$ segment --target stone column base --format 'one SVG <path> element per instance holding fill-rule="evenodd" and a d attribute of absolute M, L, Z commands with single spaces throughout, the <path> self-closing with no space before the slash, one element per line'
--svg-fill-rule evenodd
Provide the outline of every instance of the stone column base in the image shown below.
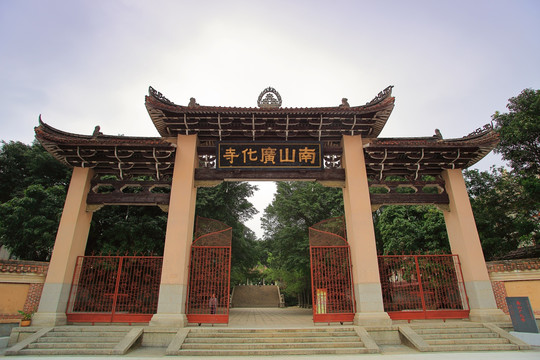
<path fill-rule="evenodd" d="M 392 321 L 389 316 L 386 312 L 363 312 L 359 313 L 356 313 L 354 319 L 354 325 L 361 326 L 388 326 L 392 325 Z"/>
<path fill-rule="evenodd" d="M 56 313 L 42 312 L 38 312 L 33 315 L 31 325 L 34 326 L 59 326 L 67 324 L 67 317 L 65 313 Z"/>
<path fill-rule="evenodd" d="M 177 328 L 186 327 L 188 323 L 186 314 L 165 314 L 162 313 L 158 314 L 154 314 L 148 326 L 163 327 L 170 327 Z"/>
<path fill-rule="evenodd" d="M 507 322 L 511 321 L 510 316 L 506 314 L 500 309 L 471 309 L 469 316 L 470 321 L 479 322 Z"/>

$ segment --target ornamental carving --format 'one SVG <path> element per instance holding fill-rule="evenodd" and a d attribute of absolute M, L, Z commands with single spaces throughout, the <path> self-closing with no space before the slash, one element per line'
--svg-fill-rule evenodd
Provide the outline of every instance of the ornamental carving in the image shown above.
<path fill-rule="evenodd" d="M 258 98 L 257 104 L 261 108 L 279 108 L 282 104 L 282 100 L 280 95 L 273 87 L 268 87 L 261 92 Z"/>
<path fill-rule="evenodd" d="M 150 85 L 149 90 L 149 94 L 160 101 L 169 105 L 175 105 L 173 102 L 168 99 L 160 92 L 156 90 L 152 87 Z"/>
<path fill-rule="evenodd" d="M 393 86 L 389 86 L 383 90 L 372 100 L 365 105 L 374 105 L 382 101 L 388 97 L 391 96 Z"/>

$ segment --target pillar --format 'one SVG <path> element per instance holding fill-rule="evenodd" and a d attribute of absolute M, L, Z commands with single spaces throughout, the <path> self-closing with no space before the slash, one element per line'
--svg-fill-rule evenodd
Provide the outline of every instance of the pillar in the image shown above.
<path fill-rule="evenodd" d="M 461 263 L 464 281 L 470 305 L 470 320 L 483 322 L 500 321 L 507 321 L 508 317 L 497 307 L 491 283 L 485 262 L 481 244 L 461 169 L 443 170 L 442 174 L 450 201 L 448 210 L 443 211 L 452 253 L 458 255 Z"/>
<path fill-rule="evenodd" d="M 343 190 L 348 243 L 350 247 L 352 266 L 352 274 L 356 300 L 356 306 L 355 325 L 390 325 L 391 321 L 388 315 L 384 310 L 378 263 L 377 253 L 368 182 L 363 149 L 363 144 L 361 136 L 343 136 L 342 142 L 343 146 L 342 165 L 345 169 L 345 186 Z"/>
<path fill-rule="evenodd" d="M 189 267 L 190 253 L 193 236 L 193 232 L 196 196 L 197 191 L 194 180 L 194 170 L 198 167 L 197 146 L 197 135 L 178 135 L 174 169 L 171 190 L 165 242 L 161 280 L 157 312 L 152 318 L 149 326 L 163 326 L 182 327 L 188 324 L 185 309 L 189 277 Z"/>
<path fill-rule="evenodd" d="M 77 257 L 84 255 L 88 234 L 93 213 L 86 210 L 86 201 L 90 188 L 90 182 L 93 175 L 93 170 L 88 168 L 75 167 L 71 178 L 53 250 L 37 313 L 34 314 L 32 324 L 36 326 L 48 326 L 63 325 L 67 323 L 66 316 L 67 305 Z"/>

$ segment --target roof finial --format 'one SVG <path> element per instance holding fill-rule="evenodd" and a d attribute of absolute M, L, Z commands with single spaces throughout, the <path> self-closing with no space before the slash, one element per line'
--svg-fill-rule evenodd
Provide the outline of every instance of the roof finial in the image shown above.
<path fill-rule="evenodd" d="M 350 107 L 349 102 L 348 104 L 348 99 L 346 98 L 342 98 L 342 103 L 338 106 L 341 107 L 348 107 L 346 108 Z"/>
<path fill-rule="evenodd" d="M 189 102 L 188 107 L 198 107 L 201 106 L 197 103 L 195 98 L 193 97 L 191 97 Z"/>
<path fill-rule="evenodd" d="M 274 88 L 270 87 L 268 87 L 261 92 L 258 98 L 258 99 L 257 103 L 260 108 L 277 108 L 281 107 L 282 104 L 282 100 L 280 95 Z M 266 95 L 264 98 L 262 96 Z"/>
<path fill-rule="evenodd" d="M 98 125 L 96 126 L 95 127 L 95 128 L 93 132 L 92 137 L 94 137 L 94 138 L 100 135 L 104 135 L 103 134 L 100 130 L 100 126 Z"/>

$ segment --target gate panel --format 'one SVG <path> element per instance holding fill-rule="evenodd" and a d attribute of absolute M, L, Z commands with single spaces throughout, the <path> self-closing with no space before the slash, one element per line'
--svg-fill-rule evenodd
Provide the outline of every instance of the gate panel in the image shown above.
<path fill-rule="evenodd" d="M 229 301 L 232 228 L 216 220 L 198 218 L 195 234 L 200 236 L 192 243 L 190 267 L 190 278 L 186 309 L 187 318 L 189 323 L 228 323 L 229 315 Z"/>
<path fill-rule="evenodd" d="M 310 228 L 310 249 L 313 307 L 313 322 L 353 322 L 355 313 L 355 301 L 352 280 L 350 254 L 345 232 L 345 226 L 343 218 L 335 218 L 317 224 Z"/>
<path fill-rule="evenodd" d="M 458 255 L 390 255 L 388 256 L 379 256 L 379 267 L 384 306 L 385 310 L 392 319 L 432 319 L 467 318 L 469 314 L 469 306 L 462 275 Z"/>
<path fill-rule="evenodd" d="M 79 256 L 77 261 L 66 314 L 68 322 L 148 322 L 156 311 L 161 273 L 162 257 L 114 256 Z"/>

